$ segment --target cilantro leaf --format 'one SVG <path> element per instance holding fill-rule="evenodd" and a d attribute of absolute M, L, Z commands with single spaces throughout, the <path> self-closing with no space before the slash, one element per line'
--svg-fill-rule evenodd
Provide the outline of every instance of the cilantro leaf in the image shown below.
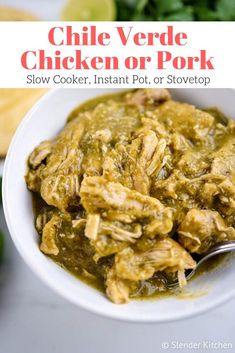
<path fill-rule="evenodd" d="M 226 21 L 235 20 L 235 0 L 115 0 L 117 7 L 117 20 L 126 21 L 131 21 L 135 20 L 144 21 Z"/>
<path fill-rule="evenodd" d="M 137 11 L 139 12 L 143 11 L 148 2 L 148 0 L 139 0 L 137 4 Z"/>
<path fill-rule="evenodd" d="M 235 20 L 235 1 L 233 0 L 219 0 L 217 4 L 217 14 L 220 20 L 224 21 L 228 21 Z"/>
<path fill-rule="evenodd" d="M 218 14 L 214 11 L 211 10 L 204 7 L 200 7 L 195 9 L 195 15 L 197 20 L 200 21 L 214 21 L 219 20 Z"/>
<path fill-rule="evenodd" d="M 157 12 L 159 16 L 165 14 L 169 14 L 172 12 L 174 12 L 183 9 L 184 5 L 182 1 L 183 0 L 159 0 L 157 1 L 156 2 L 156 12 Z"/>
<path fill-rule="evenodd" d="M 168 15 L 163 17 L 162 20 L 163 21 L 193 21 L 193 13 L 192 8 L 188 6 L 188 7 L 183 8 L 183 9 Z"/>

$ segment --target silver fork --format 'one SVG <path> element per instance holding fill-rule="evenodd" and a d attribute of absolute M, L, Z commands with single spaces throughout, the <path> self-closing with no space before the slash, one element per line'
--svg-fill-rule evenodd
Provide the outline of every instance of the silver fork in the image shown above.
<path fill-rule="evenodd" d="M 209 259 L 220 254 L 235 251 L 235 240 L 230 241 L 224 242 L 219 243 L 214 246 L 198 261 L 197 266 L 186 275 L 186 279 L 187 281 L 192 278 L 195 273 L 201 265 Z M 168 280 L 167 284 L 166 282 L 167 288 L 172 289 L 180 286 L 178 280 L 175 281 L 169 282 Z"/>

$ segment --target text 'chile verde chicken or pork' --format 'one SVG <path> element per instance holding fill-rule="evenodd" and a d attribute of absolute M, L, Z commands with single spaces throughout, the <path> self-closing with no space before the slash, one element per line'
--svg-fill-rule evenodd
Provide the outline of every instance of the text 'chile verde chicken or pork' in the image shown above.
<path fill-rule="evenodd" d="M 185 270 L 195 268 L 195 254 L 203 254 L 217 242 L 235 239 L 235 124 L 214 109 L 203 111 L 197 109 L 193 106 L 171 100 L 170 94 L 165 89 L 145 89 L 101 97 L 85 103 L 72 113 L 65 127 L 55 139 L 43 142 L 29 155 L 26 179 L 28 188 L 36 195 L 36 228 L 40 236 L 40 250 L 62 266 L 90 283 L 97 284 L 106 291 L 107 296 L 115 303 L 127 303 L 130 297 L 143 296 L 166 290 L 166 278 L 178 277 L 181 288 L 186 285 Z"/>

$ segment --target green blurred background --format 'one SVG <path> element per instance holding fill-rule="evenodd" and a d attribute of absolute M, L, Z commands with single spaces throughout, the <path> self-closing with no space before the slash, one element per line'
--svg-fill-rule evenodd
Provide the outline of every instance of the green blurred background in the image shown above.
<path fill-rule="evenodd" d="M 235 0 L 0 0 L 0 19 L 7 20 L 6 16 L 1 16 L 4 10 L 1 6 L 13 7 L 17 9 L 26 11 L 38 20 L 53 20 L 82 21 L 111 21 L 115 20 L 122 21 L 231 21 L 235 20 Z M 6 12 L 9 19 L 28 20 L 33 18 L 15 13 Z"/>
<path fill-rule="evenodd" d="M 117 10 L 117 20 L 132 20 L 149 21 L 153 20 L 160 21 L 230 21 L 235 20 L 235 0 L 116 0 Z"/>

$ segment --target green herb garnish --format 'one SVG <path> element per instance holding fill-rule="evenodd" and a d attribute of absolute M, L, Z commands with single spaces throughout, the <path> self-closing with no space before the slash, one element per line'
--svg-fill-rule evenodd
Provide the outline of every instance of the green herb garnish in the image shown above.
<path fill-rule="evenodd" d="M 235 20 L 235 0 L 116 0 L 117 10 L 117 20 L 124 21 L 132 21 L 136 20 L 141 21 L 231 21 Z"/>

